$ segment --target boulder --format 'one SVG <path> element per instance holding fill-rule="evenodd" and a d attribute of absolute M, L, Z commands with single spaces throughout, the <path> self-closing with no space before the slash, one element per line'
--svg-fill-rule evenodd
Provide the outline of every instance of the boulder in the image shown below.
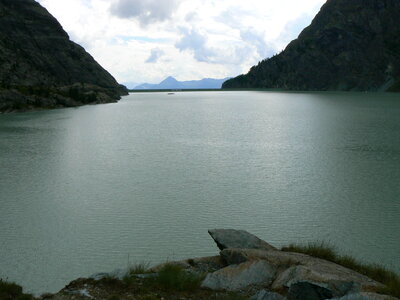
<path fill-rule="evenodd" d="M 227 248 L 251 249 L 278 250 L 266 242 L 260 239 L 254 235 L 244 230 L 224 229 L 214 229 L 212 230 L 208 230 L 208 232 L 214 240 L 221 251 Z"/>
<path fill-rule="evenodd" d="M 400 300 L 397 298 L 386 295 L 364 292 L 366 293 L 355 293 L 349 294 L 339 298 L 335 298 L 331 300 Z"/>
<path fill-rule="evenodd" d="M 320 265 L 316 264 L 304 265 L 294 265 L 279 274 L 273 283 L 271 288 L 278 288 L 290 287 L 297 282 L 306 281 L 322 284 L 324 284 L 334 292 L 334 296 L 342 296 L 350 292 L 355 292 L 372 290 L 376 290 L 383 285 L 356 272 L 332 263 L 321 260 Z"/>
<path fill-rule="evenodd" d="M 298 282 L 290 286 L 287 296 L 287 300 L 320 300 L 331 299 L 333 296 L 333 292 L 329 289 L 323 286 L 309 282 Z"/>
<path fill-rule="evenodd" d="M 265 261 L 250 261 L 252 262 L 247 262 L 237 265 L 232 265 L 208 274 L 202 284 L 202 288 L 208 288 L 214 290 L 219 290 L 236 291 L 254 285 L 269 286 L 275 277 L 275 268 Z"/>
<path fill-rule="evenodd" d="M 262 290 L 257 293 L 257 294 L 250 298 L 250 300 L 286 300 L 287 298 L 277 293 L 265 290 Z"/>
<path fill-rule="evenodd" d="M 335 291 L 337 296 L 342 296 L 348 292 L 373 291 L 379 289 L 383 285 L 365 276 L 354 271 L 334 263 L 307 255 L 298 253 L 278 251 L 268 251 L 257 249 L 223 249 L 220 254 L 223 259 L 229 264 L 257 260 L 265 260 L 277 270 L 278 275 L 272 285 L 273 289 L 289 288 L 293 284 L 300 281 L 306 281 L 329 284 L 330 288 Z"/>

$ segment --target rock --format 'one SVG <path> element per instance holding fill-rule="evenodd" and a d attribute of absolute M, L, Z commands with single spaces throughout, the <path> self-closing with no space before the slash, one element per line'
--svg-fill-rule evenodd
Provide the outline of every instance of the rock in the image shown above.
<path fill-rule="evenodd" d="M 366 293 L 354 293 L 338 298 L 334 298 L 331 300 L 398 300 L 400 299 L 389 296 L 380 294 L 372 293 L 364 292 Z"/>
<path fill-rule="evenodd" d="M 133 276 L 138 278 L 143 279 L 154 278 L 158 276 L 158 274 L 156 273 L 146 273 L 144 274 L 133 274 Z"/>
<path fill-rule="evenodd" d="M 302 31 L 298 38 L 292 41 L 283 52 L 263 61 L 252 67 L 248 73 L 227 81 L 223 84 L 223 88 L 269 88 L 291 90 L 307 90 L 386 91 L 400 91 L 400 29 L 399 25 L 400 13 L 400 1 L 396 0 L 328 0 L 309 26 Z"/>
<path fill-rule="evenodd" d="M 207 273 L 216 271 L 226 266 L 223 262 L 220 256 L 213 256 L 209 257 L 204 257 L 188 259 L 183 260 L 179 261 L 163 263 L 153 267 L 148 271 L 153 272 L 157 272 L 163 267 L 167 264 L 174 264 L 179 266 L 186 270 L 191 271 L 198 273 Z"/>
<path fill-rule="evenodd" d="M 257 293 L 257 294 L 250 298 L 250 300 L 286 300 L 287 298 L 277 293 L 265 290 L 262 290 Z"/>
<path fill-rule="evenodd" d="M 309 282 L 298 282 L 290 286 L 287 297 L 288 300 L 321 300 L 330 299 L 334 296 L 331 290 L 325 287 Z"/>
<path fill-rule="evenodd" d="M 128 276 L 129 270 L 127 269 L 117 269 L 113 271 L 108 273 L 104 272 L 100 273 L 97 273 L 92 275 L 88 278 L 98 281 L 107 278 L 112 278 L 122 280 L 127 274 Z"/>
<path fill-rule="evenodd" d="M 268 251 L 256 249 L 225 249 L 221 251 L 221 256 L 228 264 L 256 260 L 265 260 L 276 268 L 278 275 L 272 285 L 273 289 L 289 288 L 292 284 L 301 281 L 309 281 L 319 283 L 328 283 L 331 289 L 339 296 L 349 292 L 372 291 L 376 290 L 383 285 L 367 277 L 349 269 L 331 262 L 300 253 L 296 253 L 279 251 Z"/>
<path fill-rule="evenodd" d="M 334 292 L 334 296 L 343 296 L 345 293 L 372 290 L 376 290 L 383 285 L 358 273 L 335 264 L 323 261 L 320 264 L 316 263 L 305 265 L 295 265 L 280 273 L 272 284 L 272 288 L 278 288 L 290 287 L 297 282 L 306 281 L 322 284 L 324 284 Z"/>
<path fill-rule="evenodd" d="M 243 230 L 225 229 L 215 229 L 213 230 L 208 230 L 208 232 L 214 240 L 221 251 L 222 250 L 228 248 L 256 249 L 271 250 L 276 250 L 276 248 L 252 234 L 248 232 Z"/>
<path fill-rule="evenodd" d="M 275 276 L 275 269 L 265 261 L 252 261 L 236 265 L 232 265 L 219 270 L 213 273 L 208 274 L 202 284 L 202 288 L 208 288 L 214 290 L 219 290 L 236 291 L 254 285 L 268 286 L 272 281 Z"/>

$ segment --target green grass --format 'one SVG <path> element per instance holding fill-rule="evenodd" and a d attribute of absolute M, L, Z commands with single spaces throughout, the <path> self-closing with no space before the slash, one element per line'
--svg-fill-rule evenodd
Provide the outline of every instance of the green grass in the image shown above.
<path fill-rule="evenodd" d="M 394 272 L 382 266 L 375 264 L 369 264 L 361 263 L 351 256 L 338 254 L 334 247 L 322 242 L 310 243 L 306 245 L 291 244 L 282 248 L 282 251 L 302 253 L 305 254 L 330 261 L 348 268 L 375 280 L 385 285 L 385 287 L 379 290 L 379 293 L 391 295 L 396 297 L 400 297 L 400 276 Z"/>
<path fill-rule="evenodd" d="M 22 287 L 14 283 L 8 282 L 1 279 L 0 280 L 0 299 L 3 300 L 29 300 L 33 299 L 33 296 L 29 294 L 24 294 L 23 291 Z"/>
<path fill-rule="evenodd" d="M 129 275 L 144 274 L 149 272 L 150 264 L 146 262 L 141 262 L 143 263 L 138 263 L 133 265 L 129 267 Z"/>
<path fill-rule="evenodd" d="M 194 274 L 190 273 L 185 270 L 180 266 L 172 264 L 167 264 L 163 266 L 156 276 L 152 279 L 153 283 L 159 287 L 167 290 L 182 291 L 193 291 L 199 288 L 204 277 L 204 276 Z"/>
<path fill-rule="evenodd" d="M 135 282 L 135 275 L 149 273 L 149 270 L 150 264 L 145 262 L 141 262 L 143 263 L 138 263 L 131 266 L 129 268 L 127 275 L 123 277 L 123 282 L 129 286 L 130 285 L 134 282 Z"/>

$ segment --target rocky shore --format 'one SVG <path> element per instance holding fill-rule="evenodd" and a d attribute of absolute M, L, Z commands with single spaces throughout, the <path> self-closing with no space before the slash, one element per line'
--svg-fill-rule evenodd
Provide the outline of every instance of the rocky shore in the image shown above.
<path fill-rule="evenodd" d="M 220 250 L 219 255 L 210 257 L 194 258 L 181 261 L 170 262 L 147 269 L 142 266 L 125 270 L 119 270 L 112 273 L 100 273 L 87 278 L 73 281 L 58 293 L 53 295 L 43 295 L 41 299 L 66 300 L 102 299 L 113 300 L 123 299 L 142 300 L 170 299 L 183 300 L 195 299 L 272 300 L 322 300 L 326 299 L 345 300 L 398 300 L 398 298 L 382 294 L 384 285 L 362 274 L 329 261 L 299 253 L 282 251 L 246 231 L 229 229 L 216 229 L 208 231 Z M 162 276 L 164 281 L 160 281 Z"/>

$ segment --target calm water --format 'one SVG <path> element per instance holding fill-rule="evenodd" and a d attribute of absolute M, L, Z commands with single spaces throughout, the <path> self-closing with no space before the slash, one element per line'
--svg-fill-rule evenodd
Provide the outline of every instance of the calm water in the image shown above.
<path fill-rule="evenodd" d="M 166 260 L 217 254 L 217 249 L 206 230 L 217 227 L 246 229 L 277 246 L 292 242 L 329 241 L 342 250 L 367 261 L 382 263 L 400 272 L 400 95 L 326 93 L 204 92 L 199 93 L 179 93 L 170 97 L 165 93 L 133 94 L 114 104 L 19 114 L 0 115 L 0 277 L 16 281 L 32 292 L 55 292 L 75 278 L 125 267 L 130 263 L 145 261 L 155 263 Z"/>

